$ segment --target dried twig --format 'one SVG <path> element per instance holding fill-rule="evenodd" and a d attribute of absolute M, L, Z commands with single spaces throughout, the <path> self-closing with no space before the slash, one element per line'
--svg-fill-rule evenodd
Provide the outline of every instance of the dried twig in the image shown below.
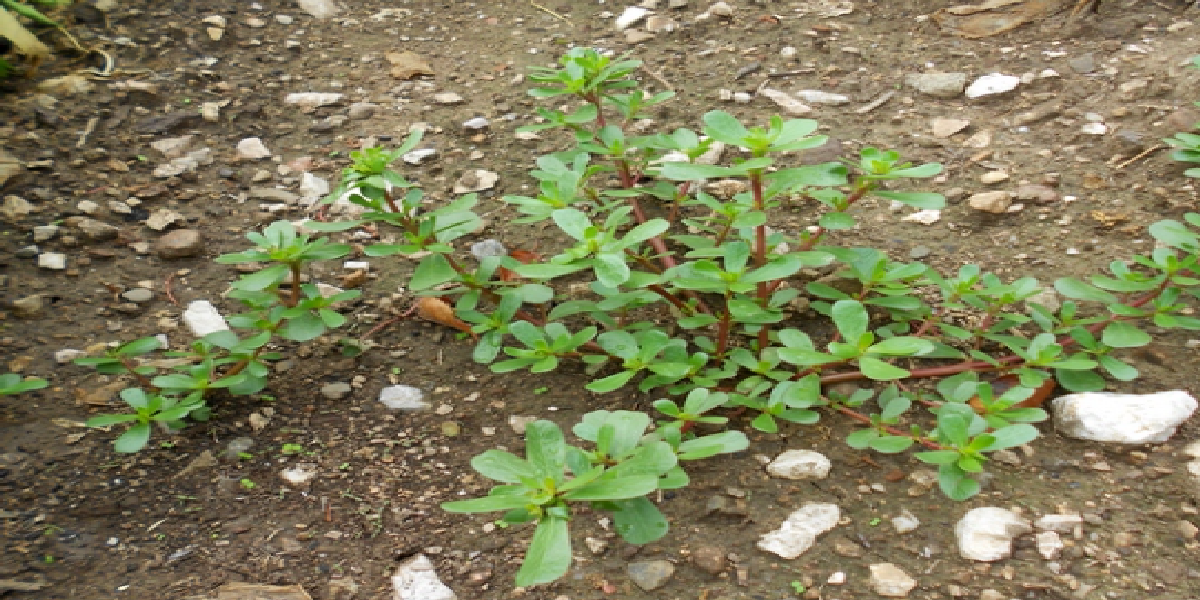
<path fill-rule="evenodd" d="M 573 23 L 568 19 L 564 16 L 554 11 L 531 0 L 530 4 L 534 7 L 547 13 L 567 23 L 569 27 L 574 27 L 574 23 Z"/>
<path fill-rule="evenodd" d="M 1122 169 L 1144 157 L 1156 151 L 1166 148 L 1168 146 L 1162 145 L 1158 145 L 1148 149 L 1125 161 L 1116 166 L 1116 169 Z"/>
<path fill-rule="evenodd" d="M 164 285 L 164 292 L 169 301 L 176 306 L 180 306 L 180 304 L 173 294 L 172 291 L 172 281 L 176 274 L 174 271 L 167 276 Z"/>
<path fill-rule="evenodd" d="M 99 117 L 90 117 L 85 127 L 85 128 L 76 144 L 76 149 L 82 149 L 85 145 L 88 138 L 94 131 L 99 121 Z"/>
<path fill-rule="evenodd" d="M 658 73 L 650 69 L 644 64 L 640 68 L 657 82 L 669 91 L 674 92 L 675 88 Z"/>
<path fill-rule="evenodd" d="M 896 90 L 888 90 L 869 103 L 855 110 L 856 114 L 864 114 L 871 111 L 885 103 L 896 95 Z"/>

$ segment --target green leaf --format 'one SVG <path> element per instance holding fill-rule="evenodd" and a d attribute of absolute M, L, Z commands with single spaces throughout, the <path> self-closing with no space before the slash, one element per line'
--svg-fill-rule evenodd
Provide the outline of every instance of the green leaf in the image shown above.
<path fill-rule="evenodd" d="M 1102 334 L 1101 341 L 1111 347 L 1118 348 L 1139 347 L 1151 343 L 1151 338 L 1149 334 L 1141 330 L 1131 323 L 1124 321 L 1118 321 L 1108 324 Z"/>
<path fill-rule="evenodd" d="M 579 210 L 574 208 L 566 208 L 556 210 L 551 213 L 552 218 L 562 231 L 577 240 L 581 241 L 586 239 L 586 230 L 593 225 L 586 214 Z"/>
<path fill-rule="evenodd" d="M 545 516 L 539 521 L 522 565 L 515 578 L 515 585 L 525 587 L 552 582 L 566 574 L 572 561 L 571 546 L 567 519 L 553 516 Z"/>
<path fill-rule="evenodd" d="M 117 354 L 121 356 L 134 356 L 148 353 L 160 348 L 161 344 L 160 340 L 155 337 L 147 337 L 132 341 L 123 345 L 118 349 Z"/>
<path fill-rule="evenodd" d="M 623 371 L 613 375 L 593 381 L 584 387 L 588 390 L 597 393 L 606 393 L 620 388 L 627 384 L 637 372 L 633 371 Z"/>
<path fill-rule="evenodd" d="M 934 350 L 934 344 L 928 340 L 914 337 L 893 337 L 868 347 L 867 352 L 892 356 L 918 356 Z"/>
<path fill-rule="evenodd" d="M 730 145 L 741 146 L 745 145 L 745 138 L 750 134 L 745 126 L 734 116 L 724 111 L 714 110 L 703 115 L 702 120 L 705 126 L 704 133 L 713 139 Z"/>
<path fill-rule="evenodd" d="M 1110 355 L 1103 355 L 1098 357 L 1099 365 L 1114 378 L 1121 381 L 1131 381 L 1135 379 L 1139 376 L 1138 370 L 1134 367 Z"/>
<path fill-rule="evenodd" d="M 838 330 L 848 343 L 855 343 L 866 332 L 869 319 L 866 309 L 861 303 L 855 300 L 840 300 L 832 305 L 831 316 Z"/>
<path fill-rule="evenodd" d="M 475 470 L 487 478 L 506 483 L 519 483 L 524 479 L 537 477 L 537 471 L 531 463 L 508 452 L 495 449 L 491 449 L 480 454 L 471 459 L 470 463 Z"/>
<path fill-rule="evenodd" d="M 914 441 L 912 438 L 897 436 L 888 436 L 884 437 L 878 437 L 869 441 L 868 446 L 873 450 L 882 453 L 889 454 L 903 452 L 913 445 Z"/>
<path fill-rule="evenodd" d="M 961 469 L 953 464 L 943 464 L 939 469 L 939 486 L 943 493 L 949 498 L 956 501 L 964 501 L 976 495 L 980 489 L 979 482 L 971 478 Z"/>
<path fill-rule="evenodd" d="M 409 288 L 414 291 L 419 291 L 428 289 L 456 278 L 457 274 L 444 255 L 435 253 L 423 258 L 415 270 L 409 282 Z"/>
<path fill-rule="evenodd" d="M 704 179 L 729 177 L 739 175 L 740 171 L 727 167 L 679 162 L 667 162 L 662 164 L 659 170 L 659 176 L 665 179 L 677 181 L 688 181 Z"/>
<path fill-rule="evenodd" d="M 1088 370 L 1073 370 L 1055 369 L 1055 377 L 1059 384 L 1069 391 L 1078 393 L 1082 392 L 1099 391 L 1103 390 L 1106 385 L 1104 378 L 1095 372 Z"/>
<path fill-rule="evenodd" d="M 527 425 L 525 436 L 526 440 L 526 460 L 544 477 L 553 477 L 556 481 L 562 478 L 566 462 L 566 446 L 562 430 L 554 423 L 547 420 L 539 420 Z"/>
<path fill-rule="evenodd" d="M 693 460 L 706 458 L 720 454 L 739 452 L 749 447 L 749 441 L 743 432 L 731 430 L 687 440 L 680 444 L 677 453 L 679 460 Z"/>
<path fill-rule="evenodd" d="M 135 453 L 144 448 L 148 441 L 151 433 L 151 427 L 149 423 L 138 423 L 129 429 L 116 439 L 114 443 L 114 450 L 119 453 Z"/>
<path fill-rule="evenodd" d="M 913 455 L 918 459 L 926 463 L 944 465 L 956 463 L 960 455 L 958 452 L 947 450 L 938 450 L 940 451 L 922 452 Z"/>
<path fill-rule="evenodd" d="M 596 277 L 603 286 L 615 288 L 627 281 L 630 276 L 630 271 L 623 254 L 609 253 L 601 253 L 596 255 L 593 266 Z"/>
<path fill-rule="evenodd" d="M 669 525 L 666 519 L 653 503 L 646 498 L 642 497 L 614 502 L 615 507 L 612 512 L 615 530 L 626 541 L 631 544 L 642 545 L 650 543 L 662 538 L 668 531 Z"/>
<path fill-rule="evenodd" d="M 120 423 L 136 421 L 140 418 L 135 414 L 102 414 L 89 418 L 86 422 L 86 427 L 105 427 Z"/>
<path fill-rule="evenodd" d="M 626 234 L 621 240 L 623 246 L 628 248 L 661 234 L 669 228 L 669 223 L 663 219 L 652 219 L 635 227 Z"/>
<path fill-rule="evenodd" d="M 571 264 L 569 265 L 545 263 L 536 263 L 532 264 L 524 264 L 518 265 L 512 269 L 515 273 L 525 278 L 536 279 L 551 279 L 574 273 L 587 268 L 586 265 Z"/>
<path fill-rule="evenodd" d="M 495 495 L 466 500 L 441 503 L 442 510 L 453 513 L 474 513 L 504 511 L 522 508 L 530 504 L 532 499 L 524 495 Z"/>
<path fill-rule="evenodd" d="M 1011 425 L 994 430 L 990 434 L 994 439 L 991 443 L 980 450 L 989 452 L 1022 445 L 1034 440 L 1038 437 L 1038 430 L 1031 425 L 1023 424 Z"/>
<path fill-rule="evenodd" d="M 324 321 L 316 315 L 306 312 L 306 313 L 294 318 L 288 320 L 286 324 L 280 331 L 280 335 L 288 340 L 297 341 L 306 341 L 314 339 L 322 334 L 327 330 Z"/>
<path fill-rule="evenodd" d="M 879 381 L 886 381 L 900 379 L 910 376 L 910 372 L 906 370 L 869 356 L 864 356 L 859 358 L 859 368 L 865 376 L 871 379 Z"/>
<path fill-rule="evenodd" d="M 826 229 L 833 230 L 844 230 L 853 228 L 856 224 L 856 219 L 848 213 L 844 212 L 829 212 L 822 215 L 819 220 L 818 224 Z"/>
<path fill-rule="evenodd" d="M 752 420 L 751 425 L 753 428 L 766 433 L 778 433 L 778 426 L 773 416 L 767 413 L 762 413 Z"/>
<path fill-rule="evenodd" d="M 603 477 L 593 482 L 571 490 L 563 495 L 563 499 L 578 501 L 606 501 L 630 499 L 648 494 L 658 489 L 658 476 L 649 474 L 638 474 L 607 479 Z"/>
<path fill-rule="evenodd" d="M 1072 278 L 1062 278 L 1055 281 L 1054 287 L 1061 294 L 1069 298 L 1112 304 L 1117 302 L 1116 296 L 1082 281 Z"/>
<path fill-rule="evenodd" d="M 237 289 L 251 291 L 258 291 L 266 289 L 281 282 L 287 277 L 289 270 L 286 265 L 274 265 L 250 274 L 246 275 L 237 280 L 234 285 Z"/>

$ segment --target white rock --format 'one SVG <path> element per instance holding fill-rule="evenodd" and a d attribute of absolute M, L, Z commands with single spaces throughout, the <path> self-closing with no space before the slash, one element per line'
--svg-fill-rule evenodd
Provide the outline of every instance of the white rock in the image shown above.
<path fill-rule="evenodd" d="M 967 202 L 970 207 L 976 210 L 997 214 L 1003 214 L 1012 204 L 1012 195 L 1006 191 L 993 191 L 974 194 L 968 198 Z"/>
<path fill-rule="evenodd" d="M 416 387 L 404 385 L 394 385 L 383 388 L 379 395 L 379 401 L 390 409 L 413 412 L 426 409 L 431 406 L 429 402 L 425 401 L 423 391 Z"/>
<path fill-rule="evenodd" d="M 210 122 L 219 122 L 221 108 L 227 104 L 227 100 L 220 102 L 205 102 L 201 104 L 201 115 L 204 120 Z"/>
<path fill-rule="evenodd" d="M 1181 451 L 1183 455 L 1193 459 L 1200 459 L 1200 440 L 1197 440 L 1190 443 L 1184 447 Z"/>
<path fill-rule="evenodd" d="M 850 102 L 850 98 L 844 95 L 816 90 L 799 90 L 793 94 L 802 101 L 814 104 L 843 105 Z"/>
<path fill-rule="evenodd" d="M 454 92 L 443 92 L 434 94 L 433 99 L 435 103 L 445 105 L 451 105 L 463 103 L 465 101 L 462 96 Z"/>
<path fill-rule="evenodd" d="M 193 135 L 185 135 L 179 137 L 162 139 L 150 143 L 151 147 L 161 153 L 165 158 L 170 159 L 178 158 L 184 155 L 195 136 Z"/>
<path fill-rule="evenodd" d="M 325 19 L 335 15 L 341 10 L 333 0 L 296 0 L 301 9 L 318 19 Z"/>
<path fill-rule="evenodd" d="M 158 231 L 162 231 L 174 223 L 185 221 L 186 217 L 180 213 L 167 208 L 159 208 L 147 218 L 146 225 L 152 229 Z"/>
<path fill-rule="evenodd" d="M 483 117 L 476 117 L 462 123 L 464 128 L 470 130 L 481 130 L 489 126 L 489 121 Z"/>
<path fill-rule="evenodd" d="M 986 184 L 993 184 L 1002 182 L 1007 180 L 1011 177 L 1007 172 L 1001 171 L 991 171 L 980 176 L 980 182 Z"/>
<path fill-rule="evenodd" d="M 847 576 L 845 572 L 839 571 L 831 574 L 828 578 L 826 582 L 831 585 L 841 585 L 845 584 L 847 580 Z"/>
<path fill-rule="evenodd" d="M 492 256 L 506 256 L 509 252 L 502 242 L 494 239 L 487 239 L 471 245 L 470 250 L 471 254 L 478 260 L 482 260 L 487 257 Z"/>
<path fill-rule="evenodd" d="M 401 564 L 392 579 L 394 591 L 394 600 L 457 600 L 456 594 L 439 579 L 432 562 L 423 554 L 418 554 Z"/>
<path fill-rule="evenodd" d="M 254 137 L 241 140 L 237 146 L 238 158 L 245 160 L 257 160 L 270 157 L 271 153 L 266 147 L 260 138 Z"/>
<path fill-rule="evenodd" d="M 978 77 L 966 90 L 966 96 L 973 99 L 985 96 L 1004 93 L 1015 89 L 1021 81 L 1020 77 L 1005 75 L 996 73 Z"/>
<path fill-rule="evenodd" d="M 37 264 L 40 268 L 52 270 L 62 270 L 66 268 L 66 264 L 67 258 L 65 254 L 57 253 L 43 253 L 38 256 Z"/>
<path fill-rule="evenodd" d="M 302 463 L 282 471 L 281 476 L 285 481 L 294 486 L 298 487 L 307 485 L 319 474 L 319 470 L 316 464 L 306 463 Z"/>
<path fill-rule="evenodd" d="M 878 563 L 869 566 L 870 574 L 869 586 L 877 594 L 887 597 L 906 597 L 911 590 L 916 586 L 916 581 L 896 565 L 889 563 Z"/>
<path fill-rule="evenodd" d="M 1088 122 L 1080 127 L 1080 132 L 1089 135 L 1105 135 L 1108 131 L 1107 125 L 1101 122 Z"/>
<path fill-rule="evenodd" d="M 202 337 L 217 331 L 228 330 L 229 326 L 215 306 L 209 302 L 204 300 L 191 301 L 182 315 L 182 320 L 195 337 Z"/>
<path fill-rule="evenodd" d="M 925 209 L 902 217 L 900 220 L 906 222 L 914 222 L 926 225 L 931 225 L 940 221 L 941 215 L 941 210 L 933 209 Z"/>
<path fill-rule="evenodd" d="M 626 8 L 622 13 L 614 22 L 614 28 L 618 31 L 623 31 L 640 21 L 648 15 L 650 11 L 642 7 L 632 6 Z"/>
<path fill-rule="evenodd" d="M 753 95 L 745 92 L 737 92 L 732 94 L 731 98 L 735 103 L 742 104 L 746 104 L 750 103 L 753 99 Z"/>
<path fill-rule="evenodd" d="M 900 514 L 891 519 L 892 524 L 897 533 L 903 534 L 913 531 L 919 527 L 921 523 L 920 520 L 907 509 L 903 509 Z"/>
<path fill-rule="evenodd" d="M 427 159 L 436 155 L 438 150 L 431 148 L 424 148 L 422 149 L 416 149 L 404 154 L 401 158 L 406 163 L 413 165 L 419 165 Z"/>
<path fill-rule="evenodd" d="M 732 17 L 734 13 L 734 8 L 726 2 L 720 1 L 722 2 L 717 2 L 710 6 L 706 13 L 713 16 L 722 17 Z"/>
<path fill-rule="evenodd" d="M 77 209 L 86 214 L 95 214 L 99 210 L 100 206 L 98 203 L 90 200 L 84 200 L 79 202 L 76 206 Z"/>
<path fill-rule="evenodd" d="M 831 461 L 821 453 L 810 450 L 788 450 L 776 457 L 766 468 L 767 472 L 773 476 L 782 478 L 798 480 L 803 479 L 823 479 L 827 477 L 831 468 Z"/>
<path fill-rule="evenodd" d="M 515 433 L 519 435 L 524 435 L 527 425 L 539 419 L 535 416 L 510 415 L 508 419 L 508 424 Z"/>
<path fill-rule="evenodd" d="M 1175 432 L 1178 426 L 1188 419 L 1197 408 L 1197 400 L 1186 391 L 1176 390 L 1150 394 L 1129 394 L 1094 392 L 1066 395 L 1053 400 L 1054 425 L 1057 431 L 1070 437 L 1093 441 L 1133 444 L 1159 443 L 1168 440 Z"/>
<path fill-rule="evenodd" d="M 993 561 L 1003 559 L 1011 554 L 1013 538 L 1033 530 L 1028 521 L 1008 510 L 997 507 L 981 507 L 970 510 L 955 526 L 955 532 L 961 556 L 970 560 L 983 561 Z"/>
<path fill-rule="evenodd" d="M 342 101 L 345 95 L 341 93 L 300 92 L 302 93 L 290 93 L 285 98 L 285 103 L 290 104 L 297 105 L 310 110 L 318 107 L 336 104 Z"/>
<path fill-rule="evenodd" d="M 942 118 L 934 118 L 931 122 L 931 131 L 933 136 L 939 138 L 946 138 L 958 133 L 970 125 L 970 121 L 966 119 Z"/>
<path fill-rule="evenodd" d="M 1041 556 L 1047 560 L 1054 560 L 1059 556 L 1065 545 L 1057 532 L 1051 531 L 1038 532 L 1035 537 L 1038 551 Z"/>
<path fill-rule="evenodd" d="M 1036 529 L 1044 531 L 1051 531 L 1059 533 L 1070 533 L 1077 527 L 1083 525 L 1083 520 L 1081 516 L 1076 514 L 1049 514 L 1041 517 L 1034 521 L 1033 525 Z"/>
<path fill-rule="evenodd" d="M 835 527 L 840 519 L 840 510 L 837 505 L 821 503 L 808 503 L 788 516 L 778 529 L 763 535 L 757 544 L 760 549 L 776 554 L 786 559 L 794 559 L 804 553 L 815 543 L 817 536 Z"/>
<path fill-rule="evenodd" d="M 453 187 L 453 193 L 458 194 L 462 194 L 490 189 L 495 186 L 499 178 L 498 173 L 480 169 L 467 171 L 456 181 Z"/>
<path fill-rule="evenodd" d="M 330 185 L 327 180 L 309 172 L 305 172 L 301 175 L 301 179 L 298 190 L 301 196 L 301 202 L 305 204 L 311 204 L 327 196 L 330 192 Z"/>
<path fill-rule="evenodd" d="M 803 115 L 811 112 L 812 109 L 799 100 L 791 96 L 784 92 L 770 88 L 764 88 L 758 92 L 774 102 L 788 114 L 794 116 Z M 737 95 L 735 93 L 735 101 Z"/>
<path fill-rule="evenodd" d="M 158 165 L 153 172 L 154 176 L 160 178 L 169 178 L 187 172 L 195 171 L 199 166 L 211 164 L 213 161 L 211 148 L 203 148 L 188 153 L 187 155 L 173 159 L 168 163 Z"/>
<path fill-rule="evenodd" d="M 59 364 L 67 364 L 78 358 L 83 357 L 87 355 L 86 351 L 75 349 L 62 349 L 54 353 L 55 361 Z"/>

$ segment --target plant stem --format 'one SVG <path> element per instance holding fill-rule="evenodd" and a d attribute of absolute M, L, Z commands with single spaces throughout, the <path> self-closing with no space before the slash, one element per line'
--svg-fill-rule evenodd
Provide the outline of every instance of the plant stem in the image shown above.
<path fill-rule="evenodd" d="M 292 308 L 299 304 L 301 287 L 301 264 L 297 262 L 289 265 L 291 274 L 291 280 L 290 301 L 286 303 L 288 308 Z"/>
<path fill-rule="evenodd" d="M 754 254 L 756 267 L 761 269 L 766 263 L 766 224 L 761 224 L 755 227 L 755 233 Z M 750 180 L 753 197 L 754 209 L 761 212 L 765 212 L 765 203 L 763 195 L 763 184 L 761 171 L 755 170 L 750 173 Z M 768 282 L 762 281 L 756 284 L 756 292 L 759 303 L 763 308 L 767 307 L 771 291 Z M 770 328 L 769 324 L 763 323 L 760 327 L 757 338 L 757 348 L 761 352 L 769 346 Z"/>
<path fill-rule="evenodd" d="M 924 446 L 933 450 L 942 450 L 946 449 L 939 444 L 923 438 L 913 438 L 909 433 L 890 426 L 882 425 L 881 428 L 890 434 L 901 437 L 906 437 L 911 439 Z M 859 421 L 870 425 L 874 425 L 869 417 L 845 406 L 835 406 L 835 410 L 852 418 Z"/>

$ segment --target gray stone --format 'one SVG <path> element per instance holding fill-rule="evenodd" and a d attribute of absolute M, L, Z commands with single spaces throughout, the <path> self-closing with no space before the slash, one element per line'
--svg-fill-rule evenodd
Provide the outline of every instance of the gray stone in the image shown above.
<path fill-rule="evenodd" d="M 471 244 L 470 251 L 471 253 L 478 261 L 490 256 L 506 256 L 508 252 L 507 248 L 500 241 L 493 239 L 488 239 Z"/>
<path fill-rule="evenodd" d="M 328 399 L 337 400 L 344 398 L 353 390 L 349 383 L 341 382 L 336 382 L 323 385 L 320 389 L 321 395 Z"/>
<path fill-rule="evenodd" d="M 1092 53 L 1087 53 L 1071 59 L 1068 64 L 1073 71 L 1080 74 L 1088 74 L 1096 71 L 1096 62 L 1095 57 Z"/>
<path fill-rule="evenodd" d="M 16 317 L 24 319 L 36 319 L 42 316 L 44 308 L 44 301 L 41 295 L 36 294 L 21 298 L 12 302 L 11 307 L 11 311 Z"/>
<path fill-rule="evenodd" d="M 155 251 L 161 259 L 177 259 L 197 256 L 203 253 L 205 246 L 204 236 L 199 230 L 179 229 L 168 233 L 157 240 L 155 244 Z"/>
<path fill-rule="evenodd" d="M 728 566 L 727 553 L 724 549 L 718 546 L 708 545 L 703 545 L 696 548 L 692 551 L 691 558 L 694 565 L 701 570 L 714 575 L 724 572 Z"/>
<path fill-rule="evenodd" d="M 966 73 L 930 73 L 928 74 L 909 74 L 905 76 L 905 84 L 927 95 L 945 98 L 952 98 L 960 95 L 964 92 L 968 77 Z"/>
<path fill-rule="evenodd" d="M 62 270 L 66 268 L 66 255 L 59 253 L 44 253 L 38 256 L 38 266 L 41 268 L 53 270 Z"/>
<path fill-rule="evenodd" d="M 10 195 L 5 197 L 2 205 L 0 205 L 0 215 L 6 220 L 12 222 L 17 221 L 33 212 L 35 208 L 32 204 L 23 198 L 15 195 Z"/>
<path fill-rule="evenodd" d="M 81 218 L 73 224 L 83 235 L 92 240 L 99 241 L 112 239 L 116 237 L 119 231 L 119 228 L 99 220 L 90 218 Z"/>
<path fill-rule="evenodd" d="M 664 586 L 674 573 L 675 569 L 674 564 L 666 560 L 633 561 L 627 565 L 626 571 L 631 581 L 640 588 L 646 591 L 654 590 Z"/>
<path fill-rule="evenodd" d="M 135 303 L 143 303 L 148 302 L 153 299 L 153 291 L 145 288 L 134 288 L 123 293 L 122 298 Z"/>
<path fill-rule="evenodd" d="M 43 226 L 32 227 L 33 237 L 34 242 L 42 242 L 52 239 L 58 232 L 60 228 L 56 225 L 45 225 Z"/>
<path fill-rule="evenodd" d="M 431 406 L 429 402 L 425 401 L 423 391 L 416 387 L 404 385 L 394 385 L 383 388 L 379 395 L 379 401 L 390 409 L 411 412 L 421 411 L 427 409 Z"/>
<path fill-rule="evenodd" d="M 36 245 L 28 245 L 17 249 L 14 254 L 15 258 L 27 259 L 37 257 L 40 252 L 40 248 Z"/>

